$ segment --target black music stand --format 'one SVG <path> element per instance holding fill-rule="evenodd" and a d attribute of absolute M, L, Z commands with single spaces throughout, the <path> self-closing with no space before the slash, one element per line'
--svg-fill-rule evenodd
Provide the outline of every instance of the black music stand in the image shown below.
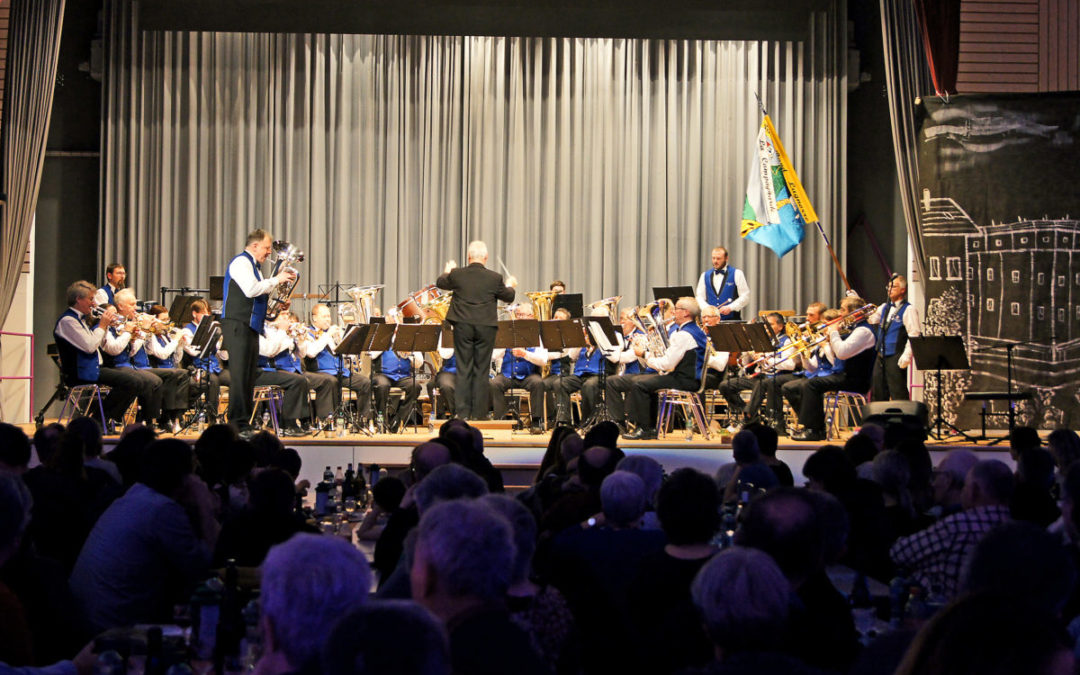
<path fill-rule="evenodd" d="M 575 294 L 570 294 L 562 293 L 555 296 L 552 301 L 551 311 L 553 316 L 555 311 L 561 308 L 565 308 L 569 311 L 571 318 L 582 318 L 584 309 L 583 300 L 583 295 L 579 293 Z"/>
<path fill-rule="evenodd" d="M 924 336 L 908 338 L 916 366 L 924 372 L 935 371 L 937 376 L 936 401 L 936 416 L 929 426 L 937 430 L 931 434 L 938 440 L 943 440 L 948 437 L 942 434 L 942 426 L 947 427 L 966 440 L 976 441 L 957 427 L 944 419 L 942 398 L 943 387 L 942 370 L 970 370 L 970 366 L 961 336 Z"/>
<path fill-rule="evenodd" d="M 513 320 L 499 321 L 495 342 L 495 348 L 505 349 L 504 359 L 509 358 L 511 376 L 514 372 L 514 362 L 516 358 L 513 354 L 513 349 L 518 348 L 525 349 L 540 346 L 540 321 L 533 319 Z M 521 429 L 525 426 L 522 420 L 518 399 L 514 397 L 510 401 L 509 412 L 513 414 L 514 423 L 511 432 Z M 542 405 L 543 401 L 538 402 L 530 402 L 532 406 Z"/>
<path fill-rule="evenodd" d="M 662 299 L 670 300 L 673 306 L 681 297 L 695 297 L 693 288 L 690 286 L 669 286 L 667 287 L 653 287 L 654 300 L 658 301 Z"/>
<path fill-rule="evenodd" d="M 393 341 L 393 351 L 406 354 L 409 366 L 409 377 L 418 385 L 417 378 L 412 359 L 412 352 L 430 351 L 436 348 L 438 341 L 438 327 L 436 326 L 414 323 L 404 324 L 397 324 L 397 327 Z M 398 416 L 404 425 L 410 420 L 415 410 L 415 401 Z M 392 433 L 398 433 L 401 429 L 395 429 Z M 425 327 L 431 331 L 424 331 Z M 386 415 L 384 409 L 384 420 Z"/>
<path fill-rule="evenodd" d="M 580 320 L 552 320 L 540 322 L 540 334 L 542 345 L 548 352 L 557 352 L 561 353 L 566 349 L 575 348 L 579 349 L 586 346 Z M 556 425 L 563 424 L 571 425 L 572 421 L 568 411 L 563 408 L 562 397 L 556 395 Z M 561 392 L 562 383 L 569 360 L 560 363 L 559 383 Z"/>
<path fill-rule="evenodd" d="M 177 326 L 181 326 L 185 325 L 192 315 L 191 306 L 196 300 L 202 299 L 201 296 L 191 295 L 177 295 L 173 300 L 169 309 L 169 317 L 173 324 Z"/>
<path fill-rule="evenodd" d="M 367 351 L 364 347 L 370 335 L 375 332 L 370 324 L 352 324 L 345 332 L 340 343 L 332 351 L 338 358 L 338 369 L 337 376 L 340 395 L 338 407 L 334 414 L 335 419 L 345 419 L 347 424 L 354 429 L 359 429 L 361 433 L 371 435 L 371 431 L 363 425 L 363 421 L 349 409 L 345 402 L 344 361 L 345 356 L 357 356 Z"/>
<path fill-rule="evenodd" d="M 617 422 L 610 414 L 606 404 L 606 379 L 609 360 L 602 354 L 600 371 L 598 375 L 599 379 L 599 398 L 589 419 L 582 421 L 578 428 L 582 436 L 599 423 L 606 421 Z M 609 316 L 591 316 L 582 318 L 590 335 L 595 336 L 595 331 L 601 331 L 610 344 L 618 344 L 618 338 Z M 596 350 L 600 349 L 594 336 L 593 340 Z"/>
<path fill-rule="evenodd" d="M 375 328 L 368 333 L 364 351 L 375 352 L 384 352 L 390 350 L 393 340 L 397 324 L 389 323 L 378 323 L 372 322 L 370 325 Z M 385 416 L 386 410 L 384 405 L 384 410 L 376 410 L 377 420 L 377 426 L 379 433 L 386 433 L 386 423 Z M 372 378 L 372 388 L 374 392 L 374 375 Z"/>
<path fill-rule="evenodd" d="M 201 360 L 206 358 L 216 350 L 218 340 L 221 336 L 220 324 L 209 315 L 204 315 L 192 338 L 191 347 L 199 351 L 196 359 Z M 201 391 L 196 404 L 192 418 L 178 430 L 178 434 L 184 432 L 197 422 L 201 414 L 207 419 L 215 419 L 217 411 L 210 411 L 206 396 L 210 383 L 210 372 L 205 368 L 195 368 L 201 380 L 205 381 L 207 388 Z"/>

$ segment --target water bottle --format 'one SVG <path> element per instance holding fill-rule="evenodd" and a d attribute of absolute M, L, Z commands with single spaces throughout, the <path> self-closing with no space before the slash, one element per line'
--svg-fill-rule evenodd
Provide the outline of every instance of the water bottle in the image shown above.
<path fill-rule="evenodd" d="M 323 477 L 322 477 L 324 482 L 332 484 L 334 481 L 334 475 L 332 471 L 330 466 L 326 466 L 324 470 Z"/>
<path fill-rule="evenodd" d="M 197 429 L 200 434 L 205 431 L 207 427 L 207 423 L 205 411 L 200 411 L 198 418 L 197 425 Z"/>
<path fill-rule="evenodd" d="M 337 437 L 345 437 L 345 419 L 343 415 L 338 415 L 334 422 L 334 428 L 335 428 Z"/>
<path fill-rule="evenodd" d="M 693 422 L 692 418 L 688 415 L 685 416 L 685 441 L 692 441 L 694 433 Z"/>
<path fill-rule="evenodd" d="M 383 433 L 385 431 L 384 422 L 384 418 L 382 412 L 378 412 L 376 420 L 376 427 L 379 433 Z"/>

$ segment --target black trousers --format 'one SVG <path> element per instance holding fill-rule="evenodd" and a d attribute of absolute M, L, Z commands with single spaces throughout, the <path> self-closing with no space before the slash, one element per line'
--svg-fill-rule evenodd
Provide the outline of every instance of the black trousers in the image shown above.
<path fill-rule="evenodd" d="M 162 409 L 166 411 L 182 411 L 188 409 L 191 382 L 188 370 L 176 368 L 152 368 L 148 371 L 162 379 Z"/>
<path fill-rule="evenodd" d="M 136 370 L 131 368 L 115 368 L 102 366 L 96 384 L 111 387 L 109 395 L 103 401 L 103 410 L 107 419 L 119 422 L 133 400 L 140 397 L 140 403 L 145 407 L 147 403 L 153 396 L 153 381 L 138 375 Z M 160 380 L 158 380 L 156 387 L 160 387 Z"/>
<path fill-rule="evenodd" d="M 543 415 L 544 398 L 547 394 L 547 388 L 541 375 L 537 373 L 533 373 L 523 378 L 508 378 L 501 374 L 497 375 L 490 380 L 490 385 L 494 418 L 498 420 L 505 417 L 508 407 L 506 393 L 509 389 L 516 388 L 526 389 L 529 393 L 531 415 L 534 420 L 539 420 Z"/>
<path fill-rule="evenodd" d="M 212 373 L 208 371 L 196 371 L 196 380 L 192 380 L 192 392 L 196 398 L 205 392 L 207 405 L 215 416 L 219 408 L 220 390 L 221 386 L 231 386 L 229 370 L 224 369 L 219 373 Z"/>
<path fill-rule="evenodd" d="M 590 418 L 594 408 L 600 397 L 600 380 L 599 375 L 587 375 L 583 377 L 575 375 L 567 375 L 557 382 L 556 395 L 559 404 L 567 411 L 572 411 L 569 398 L 571 393 L 580 391 L 582 402 L 581 410 L 582 422 Z M 568 418 L 565 422 L 570 422 L 573 420 Z"/>
<path fill-rule="evenodd" d="M 611 376 L 606 377 L 605 394 L 605 402 L 612 417 L 619 422 L 625 422 L 625 412 L 626 408 L 624 398 L 631 390 L 635 379 L 642 376 L 639 372 L 625 375 Z"/>
<path fill-rule="evenodd" d="M 662 389 L 676 389 L 686 391 L 696 391 L 700 385 L 696 378 L 682 378 L 672 374 L 662 375 L 640 375 L 634 379 L 633 386 L 627 395 L 627 410 L 630 420 L 640 428 L 651 430 L 655 428 L 655 418 L 650 416 L 650 412 L 654 407 L 657 392 Z"/>
<path fill-rule="evenodd" d="M 453 324 L 455 354 L 457 358 L 458 387 L 456 415 L 468 419 L 484 419 L 490 406 L 488 400 L 489 391 L 488 378 L 497 327 L 458 322 Z"/>
<path fill-rule="evenodd" d="M 883 356 L 880 352 L 874 362 L 872 396 L 874 401 L 895 400 L 910 400 L 910 395 L 907 385 L 907 371 L 898 365 L 900 354 L 898 353 L 891 356 Z"/>
<path fill-rule="evenodd" d="M 284 397 L 284 401 L 282 405 L 281 418 L 279 422 L 282 426 L 294 424 L 296 419 L 306 419 L 310 417 L 310 408 L 308 404 L 309 385 L 306 379 L 302 374 L 284 371 L 258 371 L 252 387 L 274 385 L 282 387 Z M 251 414 L 249 410 L 247 417 L 235 421 L 243 425 L 247 424 Z M 235 420 L 232 416 L 232 395 L 230 392 L 230 420 Z M 249 398 L 248 405 L 249 409 L 253 403 Z"/>
<path fill-rule="evenodd" d="M 390 429 L 395 429 L 407 420 L 406 416 L 411 414 L 415 407 L 421 388 L 414 377 L 405 377 L 395 380 L 381 373 L 373 376 L 372 384 L 377 415 L 381 412 Z M 388 409 L 389 393 L 393 385 L 403 390 L 404 396 L 393 411 Z"/>
<path fill-rule="evenodd" d="M 784 384 L 798 378 L 792 373 L 778 373 L 773 377 L 760 376 L 756 378 L 738 377 L 730 378 L 720 385 L 719 390 L 727 402 L 732 414 L 753 417 L 758 414 L 763 400 L 767 405 L 767 413 L 773 420 L 782 420 L 782 405 L 781 390 Z M 747 390 L 751 390 L 751 396 L 744 410 L 740 393 Z"/>
<path fill-rule="evenodd" d="M 316 417 L 324 419 L 332 415 L 337 403 L 340 399 L 340 391 L 337 385 L 337 378 L 332 374 L 317 372 L 304 372 L 303 374 L 309 388 L 314 390 L 316 395 L 314 404 Z"/>
<path fill-rule="evenodd" d="M 228 416 L 230 420 L 242 428 L 247 426 L 252 410 L 255 381 L 260 372 L 258 368 L 258 334 L 245 322 L 234 319 L 225 318 L 220 321 L 223 339 L 223 348 L 228 351 L 231 378 Z"/>
<path fill-rule="evenodd" d="M 448 372 L 444 370 L 440 370 L 429 384 L 429 396 L 435 401 L 432 390 L 437 388 L 439 391 L 439 409 L 432 412 L 437 417 L 444 412 L 451 417 L 455 416 L 456 406 L 456 388 L 457 376 L 455 372 Z"/>
<path fill-rule="evenodd" d="M 824 431 L 825 427 L 824 402 L 824 394 L 829 391 L 850 390 L 859 391 L 858 386 L 851 390 L 856 381 L 841 373 L 821 377 L 801 378 L 792 381 L 782 387 L 784 395 L 798 412 L 798 421 L 804 428 L 817 431 Z"/>
<path fill-rule="evenodd" d="M 129 381 L 137 382 L 136 386 L 138 390 L 137 396 L 139 407 L 136 417 L 137 421 L 146 421 L 157 420 L 161 417 L 164 384 L 161 378 L 147 369 L 125 368 L 117 369 L 128 373 L 135 378 Z M 122 416 L 124 411 L 120 411 Z"/>

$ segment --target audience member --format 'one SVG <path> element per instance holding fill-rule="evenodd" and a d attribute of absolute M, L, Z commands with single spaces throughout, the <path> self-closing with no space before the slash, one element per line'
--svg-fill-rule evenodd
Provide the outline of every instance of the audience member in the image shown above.
<path fill-rule="evenodd" d="M 3 472 L 0 476 L 0 567 L 18 552 L 22 538 L 31 521 L 32 498 L 24 483 L 15 475 Z M 0 580 L 0 661 L 15 666 L 25 666 L 33 663 L 33 644 L 30 630 L 21 600 Z M 0 665 L 0 672 L 5 666 Z"/>
<path fill-rule="evenodd" d="M 940 520 L 926 529 L 896 541 L 890 549 L 890 555 L 902 572 L 917 582 L 930 594 L 947 600 L 955 597 L 958 590 L 961 567 L 966 557 L 983 536 L 995 527 L 1009 520 L 1008 504 L 1012 495 L 1014 480 L 1009 467 L 999 460 L 983 460 L 976 463 L 968 473 L 961 497 L 963 510 Z"/>
<path fill-rule="evenodd" d="M 909 486 L 914 510 L 918 513 L 924 512 L 932 506 L 933 501 L 931 485 L 933 476 L 933 466 L 932 459 L 923 438 L 904 438 L 897 443 L 895 448 L 908 462 L 910 474 Z"/>
<path fill-rule="evenodd" d="M 778 434 L 772 427 L 759 423 L 751 423 L 742 429 L 752 432 L 756 436 L 760 453 L 764 461 L 776 475 L 780 486 L 794 486 L 794 478 L 789 466 L 776 457 L 778 445 Z"/>
<path fill-rule="evenodd" d="M 598 446 L 586 449 L 580 456 L 577 468 L 577 475 L 583 489 L 564 492 L 543 515 L 540 523 L 541 537 L 550 537 L 569 527 L 578 525 L 601 510 L 600 495 L 600 486 L 604 479 L 614 472 L 616 464 L 625 456 L 621 450 Z"/>
<path fill-rule="evenodd" d="M 355 535 L 359 541 L 374 541 L 378 539 L 382 532 L 386 522 L 399 508 L 406 491 L 404 483 L 395 477 L 388 476 L 378 481 L 372 488 L 372 502 L 368 512 L 356 529 Z"/>
<path fill-rule="evenodd" d="M 871 479 L 880 487 L 884 504 L 884 521 L 888 530 L 886 538 L 890 545 L 898 538 L 913 533 L 915 524 L 915 512 L 909 486 L 911 478 L 909 462 L 898 450 L 888 450 L 877 455 L 872 461 Z"/>
<path fill-rule="evenodd" d="M 730 493 L 734 490 L 733 485 L 736 479 L 736 475 L 741 468 L 761 463 L 762 460 L 756 434 L 745 428 L 732 436 L 732 450 L 733 462 L 722 464 L 715 474 L 716 481 L 722 490 L 728 491 L 725 495 L 725 501 L 730 501 Z"/>
<path fill-rule="evenodd" d="M 157 432 L 147 425 L 137 424 L 125 428 L 116 446 L 104 458 L 113 462 L 119 470 L 123 479 L 123 488 L 129 488 L 139 480 L 143 452 L 157 438 Z"/>
<path fill-rule="evenodd" d="M 357 548 L 337 537 L 308 534 L 297 534 L 287 541 L 271 548 L 262 567 L 260 600 L 261 608 L 260 627 L 263 639 L 263 652 L 254 669 L 255 675 L 308 674 L 321 674 L 321 656 L 336 623 L 365 603 L 371 586 L 370 570 L 366 557 Z"/>
<path fill-rule="evenodd" d="M 1018 426 L 1013 428 L 1009 435 L 1009 441 L 1010 453 L 1014 461 L 1018 461 L 1020 456 L 1029 449 L 1038 448 L 1042 447 L 1042 442 L 1035 428 L 1027 426 Z"/>
<path fill-rule="evenodd" d="M 863 465 L 873 461 L 876 455 L 880 452 L 874 440 L 871 436 L 859 433 L 853 435 L 845 442 L 844 449 L 845 454 L 856 469 L 860 476 L 865 477 L 870 477 L 863 474 L 860 469 Z"/>
<path fill-rule="evenodd" d="M 1068 429 L 1057 429 L 1049 434 L 1047 441 L 1047 447 L 1053 457 L 1060 476 L 1063 478 L 1069 467 L 1080 458 L 1080 436 L 1075 431 Z"/>
<path fill-rule="evenodd" d="M 33 441 L 34 450 L 39 464 L 46 464 L 55 452 L 59 444 L 60 439 L 65 430 L 64 426 L 54 422 L 43 426 L 36 430 L 34 434 Z"/>
<path fill-rule="evenodd" d="M 645 484 L 646 490 L 646 509 L 641 525 L 642 529 L 660 529 L 660 524 L 656 514 L 656 501 L 658 493 L 664 480 L 664 471 L 659 462 L 649 456 L 636 454 L 624 457 L 616 466 L 616 471 L 628 471 L 639 476 Z"/>
<path fill-rule="evenodd" d="M 867 437 L 871 439 L 875 446 L 875 455 L 880 452 L 886 450 L 886 431 L 884 427 L 875 423 L 866 423 L 859 428 L 857 435 Z"/>
<path fill-rule="evenodd" d="M 604 420 L 591 427 L 586 433 L 583 439 L 583 447 L 587 448 L 597 446 L 605 447 L 614 450 L 618 448 L 618 441 L 621 433 L 617 425 L 614 421 Z"/>
<path fill-rule="evenodd" d="M 29 439 L 21 428 L 7 423 L 0 423 L 0 473 L 21 475 L 27 471 L 31 456 L 31 445 Z"/>
<path fill-rule="evenodd" d="M 197 462 L 196 472 L 210 488 L 216 492 L 225 484 L 225 457 L 228 450 L 239 437 L 234 426 L 227 424 L 215 424 L 206 428 L 194 443 L 194 451 Z"/>
<path fill-rule="evenodd" d="M 76 418 L 69 423 L 67 431 L 80 435 L 84 442 L 85 465 L 105 472 L 118 486 L 124 482 L 117 466 L 111 461 L 102 458 L 103 446 L 102 428 L 96 418 L 85 416 Z"/>
<path fill-rule="evenodd" d="M 286 541 L 299 532 L 319 533 L 318 529 L 305 521 L 304 517 L 295 511 L 295 487 L 292 477 L 281 469 L 265 469 L 254 476 L 250 482 L 250 504 L 224 523 L 218 540 L 214 558 L 215 567 L 224 566 L 226 560 L 234 559 L 239 566 L 257 567 L 262 563 L 271 547 Z"/>
<path fill-rule="evenodd" d="M 932 485 L 932 497 L 933 501 L 932 514 L 935 518 L 939 518 L 951 515 L 958 512 L 962 509 L 961 497 L 966 478 L 971 469 L 978 461 L 978 457 L 972 452 L 965 449 L 959 448 L 948 451 L 939 463 L 937 469 L 933 471 Z"/>
<path fill-rule="evenodd" d="M 1051 453 L 1041 448 L 1032 448 L 1022 453 L 1017 463 L 1016 482 L 1010 505 L 1010 512 L 1013 519 L 1030 522 L 1043 528 L 1047 527 L 1059 518 L 1060 512 L 1054 496 L 1055 478 L 1055 465 Z"/>
<path fill-rule="evenodd" d="M 412 596 L 445 624 L 448 634 L 453 672 L 462 674 L 511 672 L 527 674 L 548 672 L 530 644 L 529 636 L 511 620 L 505 600 L 512 578 L 515 553 L 512 528 L 506 519 L 478 501 L 454 500 L 436 504 L 425 512 L 419 524 L 411 573 Z"/>
<path fill-rule="evenodd" d="M 177 439 L 165 439 L 154 443 L 143 452 L 139 481 L 109 507 L 97 522 L 79 555 L 70 579 L 70 586 L 93 632 L 136 623 L 171 621 L 173 604 L 187 599 L 183 594 L 188 585 L 206 574 L 219 529 L 214 516 L 215 500 L 206 485 L 193 474 L 193 455 L 189 444 Z"/>
<path fill-rule="evenodd" d="M 451 675 L 451 665 L 448 641 L 445 629 L 438 619 L 420 605 L 410 601 L 372 599 L 347 615 L 336 624 L 323 650 L 322 671 L 323 675 Z"/>

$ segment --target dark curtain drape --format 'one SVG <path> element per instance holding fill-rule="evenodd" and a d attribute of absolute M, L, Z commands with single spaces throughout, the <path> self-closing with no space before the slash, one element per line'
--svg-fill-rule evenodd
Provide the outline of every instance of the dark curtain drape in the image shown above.
<path fill-rule="evenodd" d="M 946 96 L 957 93 L 956 89 L 960 35 L 960 12 L 961 0 L 914 0 L 922 37 L 923 45 L 935 90 L 938 96 Z"/>

